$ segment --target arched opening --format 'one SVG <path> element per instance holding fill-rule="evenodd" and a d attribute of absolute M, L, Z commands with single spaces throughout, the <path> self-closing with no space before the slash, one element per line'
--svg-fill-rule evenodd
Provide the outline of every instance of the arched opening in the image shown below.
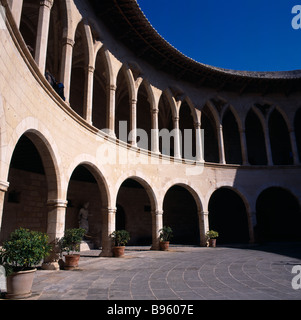
<path fill-rule="evenodd" d="M 182 134 L 181 133 L 182 139 L 182 158 L 194 160 L 196 156 L 196 133 L 194 125 L 194 120 L 189 106 L 186 101 L 184 101 L 181 106 L 179 116 L 179 128 Z"/>
<path fill-rule="evenodd" d="M 20 28 L 19 28 L 23 38 L 27 46 L 27 47 L 34 58 L 35 52 L 36 39 L 37 33 L 37 29 L 39 14 L 39 9 L 40 3 L 39 1 L 29 0 L 23 0 L 23 4 L 20 24 Z"/>
<path fill-rule="evenodd" d="M 204 135 L 204 160 L 207 162 L 219 163 L 219 158 L 218 143 L 217 132 L 216 123 L 212 114 L 207 106 L 206 106 L 202 109 L 201 122 L 201 129 L 203 129 Z"/>
<path fill-rule="evenodd" d="M 139 179 L 133 178 L 129 178 L 122 183 L 118 192 L 116 205 L 117 209 L 116 216 L 116 227 L 122 227 L 129 232 L 131 238 L 128 245 L 152 245 L 152 219 L 151 212 L 153 205 L 152 201 L 146 188 L 150 188 Z"/>
<path fill-rule="evenodd" d="M 301 215 L 300 206 L 298 200 L 291 192 L 279 187 L 272 187 L 263 191 L 259 196 L 256 203 L 257 228 L 259 240 L 264 241 L 288 241 L 301 240 L 300 226 L 301 224 Z"/>
<path fill-rule="evenodd" d="M 101 48 L 98 52 L 96 59 L 94 75 L 93 99 L 92 122 L 94 126 L 101 130 L 107 128 L 107 105 L 106 84 L 108 83 L 108 79 L 105 66 L 105 57 L 104 53 Z"/>
<path fill-rule="evenodd" d="M 175 185 L 168 190 L 164 198 L 163 207 L 163 225 L 169 226 L 173 229 L 173 233 L 172 244 L 200 245 L 200 236 L 198 216 L 198 209 L 197 204 L 195 200 L 190 191 L 189 191 L 184 187 L 179 185 Z"/>
<path fill-rule="evenodd" d="M 169 134 L 174 128 L 173 125 L 173 120 L 171 107 L 168 100 L 166 96 L 167 95 L 163 93 L 160 98 L 159 103 L 158 123 L 159 129 L 159 149 L 162 154 L 170 156 L 174 156 L 174 137 Z"/>
<path fill-rule="evenodd" d="M 65 26 L 63 22 L 67 20 L 64 16 L 65 10 L 61 1 L 54 1 L 53 5 L 51 9 L 50 21 L 49 30 L 47 51 L 46 64 L 46 69 L 58 82 L 60 79 L 61 58 L 62 50 L 62 40 L 63 30 Z"/>
<path fill-rule="evenodd" d="M 264 135 L 261 123 L 258 117 L 252 109 L 248 113 L 245 123 L 245 130 L 247 146 L 248 154 L 248 160 L 250 164 L 255 165 L 267 165 L 267 159 L 265 142 Z"/>
<path fill-rule="evenodd" d="M 147 143 L 141 139 L 140 138 L 137 142 L 138 147 L 145 149 L 151 150 L 151 107 L 148 98 L 148 94 L 146 89 L 144 83 L 142 83 L 139 88 L 138 92 L 137 109 L 137 129 L 141 129 L 145 131 L 147 135 Z M 139 135 L 139 133 L 137 130 L 137 135 Z"/>
<path fill-rule="evenodd" d="M 115 131 L 117 138 L 125 142 L 129 142 L 128 140 L 130 129 L 130 104 L 129 91 L 123 67 L 119 72 L 117 79 L 116 99 L 115 118 Z"/>
<path fill-rule="evenodd" d="M 218 231 L 219 234 L 218 243 L 224 244 L 237 243 L 247 243 L 249 240 L 249 236 L 248 219 L 246 209 L 244 202 L 240 196 L 234 191 L 225 187 L 221 187 L 223 188 L 218 189 L 211 195 L 208 208 L 209 210 L 209 228 L 213 230 Z"/>
<path fill-rule="evenodd" d="M 85 70 L 88 65 L 87 61 L 88 61 L 87 53 L 88 49 L 88 45 L 84 33 L 84 25 L 82 20 L 78 25 L 75 34 L 74 44 L 72 58 L 71 80 L 70 89 L 70 105 L 82 118 L 84 112 L 83 110 L 84 106 L 85 88 L 86 70 Z"/>
<path fill-rule="evenodd" d="M 240 136 L 238 126 L 235 117 L 230 109 L 231 108 L 228 108 L 223 117 L 223 123 L 222 121 L 223 128 L 223 132 L 224 144 L 226 163 L 233 164 L 242 164 L 242 154 L 241 149 Z"/>
<path fill-rule="evenodd" d="M 7 239 L 12 231 L 20 227 L 28 228 L 35 231 L 47 232 L 47 216 L 48 214 L 47 201 L 50 196 L 54 198 L 57 196 L 57 182 L 55 176 L 53 163 L 49 152 L 45 144 L 39 136 L 32 132 L 28 132 L 22 135 L 16 145 L 11 159 L 8 180 L 10 184 L 8 191 L 5 196 L 2 223 L 0 237 L 0 242 Z"/>
<path fill-rule="evenodd" d="M 286 165 L 293 164 L 293 159 L 290 139 L 289 135 L 288 128 L 282 116 L 278 110 L 274 109 L 270 116 L 269 121 L 269 129 L 270 141 L 272 153 L 273 163 L 276 165 Z"/>
<path fill-rule="evenodd" d="M 301 108 L 299 108 L 296 113 L 294 121 L 294 126 L 296 141 L 297 147 L 298 149 L 299 161 L 301 161 Z"/>
<path fill-rule="evenodd" d="M 81 217 L 79 215 L 80 210 L 88 203 L 88 222 L 86 222 L 88 229 L 86 239 L 92 247 L 97 248 L 101 247 L 102 231 L 102 208 L 107 206 L 107 199 L 105 190 L 98 181 L 97 174 L 89 165 L 83 164 L 75 168 L 72 174 L 69 182 L 67 195 L 68 205 L 66 210 L 65 229 L 74 228 L 78 228 L 80 225 L 80 221 Z"/>

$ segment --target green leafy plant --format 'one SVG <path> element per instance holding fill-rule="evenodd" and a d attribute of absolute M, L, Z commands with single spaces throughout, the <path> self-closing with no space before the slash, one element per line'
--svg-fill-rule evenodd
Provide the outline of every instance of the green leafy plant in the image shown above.
<path fill-rule="evenodd" d="M 207 239 L 215 239 L 219 236 L 218 232 L 213 230 L 208 230 L 210 231 L 207 231 L 206 235 Z"/>
<path fill-rule="evenodd" d="M 10 239 L 4 242 L 0 252 L 0 264 L 4 266 L 7 274 L 8 275 L 16 271 L 20 271 L 32 268 L 40 264 L 43 259 L 48 256 L 51 250 L 51 247 L 48 243 L 48 235 L 44 233 L 23 228 L 20 228 L 11 233 Z"/>
<path fill-rule="evenodd" d="M 163 227 L 163 228 L 159 230 L 159 233 L 160 241 L 170 241 L 173 236 L 173 232 L 171 228 L 172 227 L 166 226 Z"/>
<path fill-rule="evenodd" d="M 113 238 L 114 246 L 125 246 L 128 242 L 130 239 L 130 235 L 128 231 L 124 230 L 116 230 L 118 231 L 114 231 L 111 235 L 112 240 Z"/>
<path fill-rule="evenodd" d="M 66 251 L 68 256 L 71 252 L 79 251 L 80 249 L 80 244 L 86 232 L 85 229 L 81 228 L 75 228 L 73 229 L 69 229 L 65 230 L 64 236 L 59 240 L 59 244 L 61 251 Z"/>

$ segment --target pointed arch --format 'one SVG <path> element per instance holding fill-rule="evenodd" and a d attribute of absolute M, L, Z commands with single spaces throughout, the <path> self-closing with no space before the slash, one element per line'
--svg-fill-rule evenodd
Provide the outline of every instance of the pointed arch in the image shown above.
<path fill-rule="evenodd" d="M 273 163 L 276 165 L 284 165 L 293 164 L 293 160 L 291 144 L 288 127 L 287 123 L 284 118 L 282 112 L 280 112 L 278 108 L 274 108 L 269 115 L 268 121 L 270 141 L 272 153 Z"/>
<path fill-rule="evenodd" d="M 245 121 L 245 129 L 246 139 L 248 154 L 248 162 L 253 165 L 267 165 L 267 154 L 266 150 L 264 132 L 261 121 L 257 114 L 252 107 L 247 114 Z"/>
<path fill-rule="evenodd" d="M 242 155 L 240 137 L 239 129 L 241 126 L 237 120 L 237 118 L 233 112 L 232 108 L 228 107 L 225 111 L 222 118 L 223 133 L 225 153 L 226 163 L 233 164 L 242 164 Z"/>

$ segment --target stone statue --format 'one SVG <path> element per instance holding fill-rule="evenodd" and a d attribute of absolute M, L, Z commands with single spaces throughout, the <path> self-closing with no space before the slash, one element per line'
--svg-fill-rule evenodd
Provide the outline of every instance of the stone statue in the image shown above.
<path fill-rule="evenodd" d="M 80 209 L 78 217 L 79 223 L 79 228 L 82 228 L 86 230 L 86 234 L 88 233 L 89 229 L 89 225 L 88 221 L 89 213 L 88 209 L 89 205 L 89 202 L 86 202 L 82 208 Z"/>

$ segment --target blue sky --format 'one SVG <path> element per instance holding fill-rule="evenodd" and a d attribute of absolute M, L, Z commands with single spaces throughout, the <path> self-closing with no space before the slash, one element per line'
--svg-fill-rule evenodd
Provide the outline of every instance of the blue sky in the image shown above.
<path fill-rule="evenodd" d="M 222 68 L 253 71 L 283 71 L 301 69 L 301 29 L 294 30 L 291 23 L 294 16 L 291 9 L 296 5 L 301 5 L 301 0 L 194 0 L 137 0 L 140 7 L 150 22 L 160 35 L 182 53 L 199 62 Z"/>

